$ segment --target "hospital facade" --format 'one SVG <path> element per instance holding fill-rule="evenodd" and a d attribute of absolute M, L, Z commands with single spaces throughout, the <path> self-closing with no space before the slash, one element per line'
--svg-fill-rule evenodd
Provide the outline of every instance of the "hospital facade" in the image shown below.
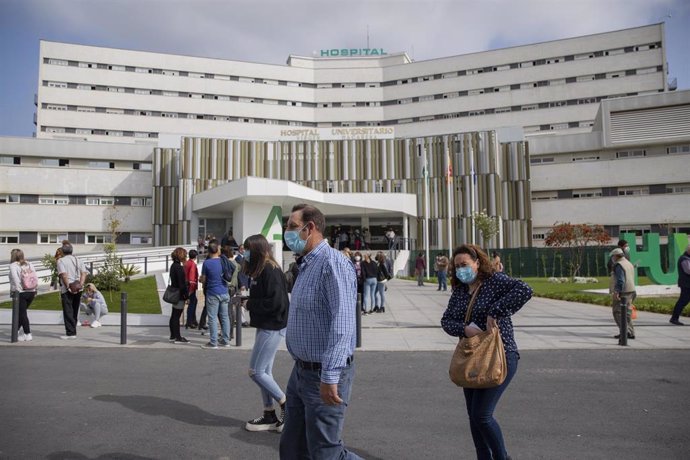
<path fill-rule="evenodd" d="M 35 139 L 0 138 L 0 173 L 8 178 L 0 187 L 0 244 L 36 245 L 38 251 L 66 235 L 89 250 L 108 239 L 104 221 L 114 207 L 123 220 L 119 244 L 189 244 L 202 234 L 232 228 L 240 239 L 260 231 L 278 235 L 282 219 L 297 202 L 306 201 L 325 208 L 330 221 L 346 226 L 371 228 L 374 237 L 391 227 L 417 247 L 447 248 L 465 241 L 482 242 L 470 215 L 483 210 L 500 220 L 500 234 L 488 243 L 492 247 L 522 247 L 542 244 L 545 232 L 557 221 L 602 223 L 614 233 L 690 227 L 689 218 L 679 210 L 690 184 L 687 162 L 690 133 L 687 92 L 668 87 L 663 23 L 650 26 L 416 62 L 405 53 L 300 56 L 290 55 L 285 66 L 40 41 Z M 653 125 L 643 137 L 633 134 L 647 123 Z"/>

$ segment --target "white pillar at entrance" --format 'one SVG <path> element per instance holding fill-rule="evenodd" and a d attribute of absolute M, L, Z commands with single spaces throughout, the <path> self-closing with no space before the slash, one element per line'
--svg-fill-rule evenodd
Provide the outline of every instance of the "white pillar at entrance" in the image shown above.
<path fill-rule="evenodd" d="M 264 235 L 273 248 L 273 256 L 278 263 L 282 268 L 282 215 L 280 207 L 262 203 L 250 202 L 244 202 L 233 210 L 233 225 L 234 235 L 239 244 L 248 237 L 257 234 L 264 234 Z"/>

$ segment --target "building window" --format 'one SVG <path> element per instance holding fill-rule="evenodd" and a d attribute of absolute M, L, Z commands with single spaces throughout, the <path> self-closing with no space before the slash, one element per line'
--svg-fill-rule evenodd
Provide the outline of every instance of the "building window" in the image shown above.
<path fill-rule="evenodd" d="M 574 191 L 572 195 L 573 198 L 588 198 L 599 197 L 603 196 L 601 189 L 592 189 L 590 190 L 584 190 Z"/>
<path fill-rule="evenodd" d="M 46 205 L 69 205 L 69 198 L 66 196 L 39 196 L 39 204 Z"/>
<path fill-rule="evenodd" d="M 48 62 L 48 64 L 57 65 L 67 66 L 68 65 L 68 61 L 67 60 L 53 59 L 49 59 Z"/>
<path fill-rule="evenodd" d="M 148 207 L 152 206 L 152 199 L 149 197 L 132 197 L 131 200 L 131 206 Z"/>
<path fill-rule="evenodd" d="M 618 188 L 618 196 L 634 196 L 649 195 L 649 187 L 626 187 L 624 188 Z"/>
<path fill-rule="evenodd" d="M 147 171 L 151 171 L 152 169 L 152 164 L 150 163 L 133 163 L 133 169 L 136 170 Z M 146 136 L 134 136 L 137 137 L 148 137 Z M 135 133 L 138 134 L 147 134 L 145 133 Z"/>
<path fill-rule="evenodd" d="M 88 166 L 89 168 L 102 169 L 114 169 L 115 167 L 115 163 L 113 162 L 101 161 L 90 161 L 88 162 Z"/>
<path fill-rule="evenodd" d="M 40 165 L 42 166 L 61 167 L 69 167 L 69 160 L 67 159 L 47 158 L 45 158 L 40 161 Z"/>
<path fill-rule="evenodd" d="M 531 157 L 530 160 L 530 164 L 538 164 L 553 163 L 554 161 L 554 157 Z"/>
<path fill-rule="evenodd" d="M 8 194 L 4 195 L 0 195 L 0 203 L 9 204 L 15 204 L 20 203 L 20 195 L 18 194 Z"/>
<path fill-rule="evenodd" d="M 149 234 L 131 234 L 130 239 L 130 244 L 134 245 L 147 244 L 151 244 L 152 242 L 152 236 Z"/>
<path fill-rule="evenodd" d="M 77 107 L 77 112 L 96 112 L 95 107 L 84 107 L 81 106 Z"/>
<path fill-rule="evenodd" d="M 59 127 L 46 127 L 46 132 L 51 133 L 65 133 L 65 128 Z"/>
<path fill-rule="evenodd" d="M 532 235 L 533 240 L 545 240 L 545 234 L 543 233 L 536 233 Z"/>
<path fill-rule="evenodd" d="M 644 150 L 634 150 L 630 151 L 620 151 L 616 152 L 616 158 L 625 158 L 638 157 L 642 157 L 646 156 L 646 151 Z"/>
<path fill-rule="evenodd" d="M 86 205 L 95 206 L 97 205 L 106 206 L 114 205 L 114 198 L 112 197 L 87 197 L 86 200 Z"/>
<path fill-rule="evenodd" d="M 54 82 L 50 81 L 47 85 L 48 87 L 61 88 L 67 88 L 68 86 L 66 82 Z"/>
<path fill-rule="evenodd" d="M 101 233 L 97 234 L 86 234 L 85 240 L 86 244 L 101 244 L 108 243 L 112 242 L 112 236 L 109 234 L 104 234 Z"/>
<path fill-rule="evenodd" d="M 0 244 L 18 244 L 19 237 L 18 234 L 5 233 L 1 233 L 3 234 L 0 234 Z"/>
<path fill-rule="evenodd" d="M 690 184 L 674 184 L 676 185 L 669 186 L 667 190 L 668 190 L 668 193 L 690 193 Z"/>
<path fill-rule="evenodd" d="M 21 157 L 17 156 L 0 156 L 0 165 L 20 165 L 21 163 Z"/>
<path fill-rule="evenodd" d="M 572 160 L 573 162 L 584 161 L 595 161 L 600 159 L 600 157 L 599 156 L 591 155 L 589 156 L 581 156 L 573 157 Z"/>
<path fill-rule="evenodd" d="M 68 109 L 69 108 L 65 105 L 61 105 L 49 104 L 46 107 L 46 109 L 50 110 L 67 111 Z"/>
<path fill-rule="evenodd" d="M 38 244 L 56 244 L 67 238 L 67 234 L 47 233 L 39 233 L 38 238 Z"/>
<path fill-rule="evenodd" d="M 135 89 L 134 92 L 135 94 L 144 95 L 150 95 L 151 93 L 152 92 L 148 89 Z"/>
<path fill-rule="evenodd" d="M 678 146 L 667 147 L 667 153 L 669 154 L 690 153 L 690 145 L 680 145 Z"/>

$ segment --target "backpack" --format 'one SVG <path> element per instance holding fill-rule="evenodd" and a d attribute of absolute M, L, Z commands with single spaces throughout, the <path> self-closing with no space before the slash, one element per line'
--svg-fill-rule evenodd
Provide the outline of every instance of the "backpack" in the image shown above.
<path fill-rule="evenodd" d="M 38 285 L 38 278 L 36 273 L 31 266 L 28 264 L 21 269 L 21 279 L 20 279 L 22 290 L 35 290 Z"/>
<path fill-rule="evenodd" d="M 222 278 L 227 284 L 228 282 L 232 295 L 236 291 L 238 287 L 238 283 L 239 267 L 236 261 L 225 256 L 226 255 L 221 255 Z"/>

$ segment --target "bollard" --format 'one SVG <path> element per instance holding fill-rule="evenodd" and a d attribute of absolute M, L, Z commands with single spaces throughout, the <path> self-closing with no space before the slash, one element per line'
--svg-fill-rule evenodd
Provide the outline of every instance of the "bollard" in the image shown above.
<path fill-rule="evenodd" d="M 127 344 L 127 292 L 121 292 L 121 320 L 120 341 L 121 345 Z"/>
<path fill-rule="evenodd" d="M 94 274 L 94 264 L 92 260 L 89 264 L 90 265 L 89 272 L 91 275 L 92 277 Z"/>
<path fill-rule="evenodd" d="M 144 275 L 147 275 L 147 259 L 149 258 L 145 257 L 144 258 Z"/>
<path fill-rule="evenodd" d="M 15 343 L 18 342 L 19 314 L 19 293 L 20 292 L 16 291 L 12 293 L 12 318 L 11 343 Z"/>
<path fill-rule="evenodd" d="M 620 323 L 620 328 L 619 345 L 624 346 L 628 346 L 627 339 L 627 327 L 628 329 L 627 320 L 627 315 L 628 307 L 627 302 L 628 298 L 619 294 L 619 302 L 621 318 Z"/>
<path fill-rule="evenodd" d="M 169 269 L 169 257 L 170 256 L 166 255 L 165 262 L 165 271 L 168 271 Z"/>
<path fill-rule="evenodd" d="M 236 302 L 235 309 L 236 307 L 236 313 L 235 315 L 236 321 L 235 328 L 236 326 L 235 336 L 236 346 L 239 347 L 242 345 L 242 299 L 243 298 L 239 297 L 239 302 Z"/>
<path fill-rule="evenodd" d="M 358 292 L 357 296 L 356 309 L 356 348 L 361 348 L 362 344 L 362 330 L 361 332 L 362 323 L 361 319 L 362 313 L 361 306 L 362 298 L 362 294 Z"/>

